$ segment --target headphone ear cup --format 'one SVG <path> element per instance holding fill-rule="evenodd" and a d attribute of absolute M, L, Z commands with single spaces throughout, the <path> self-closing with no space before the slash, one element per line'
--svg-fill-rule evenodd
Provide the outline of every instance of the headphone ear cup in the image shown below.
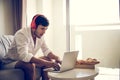
<path fill-rule="evenodd" d="M 31 27 L 32 29 L 36 29 L 36 26 L 35 21 L 32 21 L 31 23 Z"/>
<path fill-rule="evenodd" d="M 40 15 L 36 15 L 33 19 L 31 23 L 31 27 L 32 29 L 36 29 L 36 23 L 35 22 L 36 18 Z"/>

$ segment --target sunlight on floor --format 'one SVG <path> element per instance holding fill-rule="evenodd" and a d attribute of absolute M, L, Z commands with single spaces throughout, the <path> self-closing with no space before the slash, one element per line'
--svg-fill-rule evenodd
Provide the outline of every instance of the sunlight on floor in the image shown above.
<path fill-rule="evenodd" d="M 95 80 L 119 80 L 120 79 L 119 75 L 120 75 L 119 71 L 120 73 L 120 69 L 116 68 L 108 68 L 100 67 L 99 70 L 99 75 L 95 77 Z"/>
<path fill-rule="evenodd" d="M 119 80 L 119 75 L 109 75 L 105 74 L 107 75 L 99 75 L 95 77 L 95 80 Z"/>

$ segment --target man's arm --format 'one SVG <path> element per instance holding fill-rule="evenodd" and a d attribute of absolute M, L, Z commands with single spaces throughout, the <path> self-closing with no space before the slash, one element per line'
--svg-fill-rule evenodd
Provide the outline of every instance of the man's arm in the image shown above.
<path fill-rule="evenodd" d="M 54 62 L 45 60 L 41 58 L 38 58 L 32 57 L 30 61 L 31 63 L 35 63 L 36 64 L 40 67 L 44 67 L 42 66 L 49 67 L 54 67 L 55 65 L 55 63 Z"/>
<path fill-rule="evenodd" d="M 39 67 L 45 66 L 46 67 L 52 67 L 56 64 L 54 62 L 45 60 L 41 58 L 38 58 L 32 57 L 30 61 L 31 63 L 35 63 L 35 64 L 39 65 Z"/>
<path fill-rule="evenodd" d="M 54 59 L 56 62 L 61 64 L 61 61 L 59 57 L 55 55 L 51 52 L 46 56 L 50 59 Z"/>
<path fill-rule="evenodd" d="M 30 61 L 31 63 L 35 63 L 37 66 L 38 67 L 43 67 L 48 68 L 52 67 L 56 70 L 60 70 L 60 65 L 59 67 L 58 63 L 50 61 L 45 60 L 41 58 L 39 59 L 38 59 L 34 57 L 32 57 Z"/>

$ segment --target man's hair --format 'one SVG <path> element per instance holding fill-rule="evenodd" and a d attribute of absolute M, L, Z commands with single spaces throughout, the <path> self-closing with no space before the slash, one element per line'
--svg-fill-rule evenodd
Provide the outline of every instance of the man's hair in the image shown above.
<path fill-rule="evenodd" d="M 45 16 L 40 14 L 36 14 L 32 19 L 31 26 L 32 29 L 37 29 L 38 25 L 43 25 L 41 26 L 47 27 L 49 25 L 49 21 L 48 20 Z"/>
<path fill-rule="evenodd" d="M 49 26 L 49 22 L 47 18 L 43 15 L 41 15 L 37 16 L 37 18 L 35 20 L 36 27 L 37 29 L 38 25 L 41 25 L 46 27 Z"/>

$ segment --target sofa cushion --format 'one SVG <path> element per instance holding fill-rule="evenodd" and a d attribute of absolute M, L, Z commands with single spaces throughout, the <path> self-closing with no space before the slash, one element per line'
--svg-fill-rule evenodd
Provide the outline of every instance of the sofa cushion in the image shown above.
<path fill-rule="evenodd" d="M 7 69 L 5 70 L 0 70 L 0 80 L 24 80 L 24 72 L 22 70 L 18 69 Z M 19 76 L 18 77 L 18 75 L 19 75 Z"/>
<path fill-rule="evenodd" d="M 0 68 L 1 70 L 2 61 L 2 57 L 3 59 L 6 54 L 8 50 L 8 49 L 10 46 L 13 40 L 14 36 L 12 35 L 0 35 Z"/>
<path fill-rule="evenodd" d="M 24 72 L 20 69 L 3 69 L 5 70 L 0 70 L 0 80 L 24 80 L 24 75 L 25 77 Z M 41 73 L 41 69 L 36 68 L 36 80 L 40 80 Z"/>
<path fill-rule="evenodd" d="M 1 35 L 0 38 L 0 59 L 4 58 L 4 57 L 8 51 L 8 49 L 10 46 L 13 40 L 14 36 L 12 35 Z"/>

